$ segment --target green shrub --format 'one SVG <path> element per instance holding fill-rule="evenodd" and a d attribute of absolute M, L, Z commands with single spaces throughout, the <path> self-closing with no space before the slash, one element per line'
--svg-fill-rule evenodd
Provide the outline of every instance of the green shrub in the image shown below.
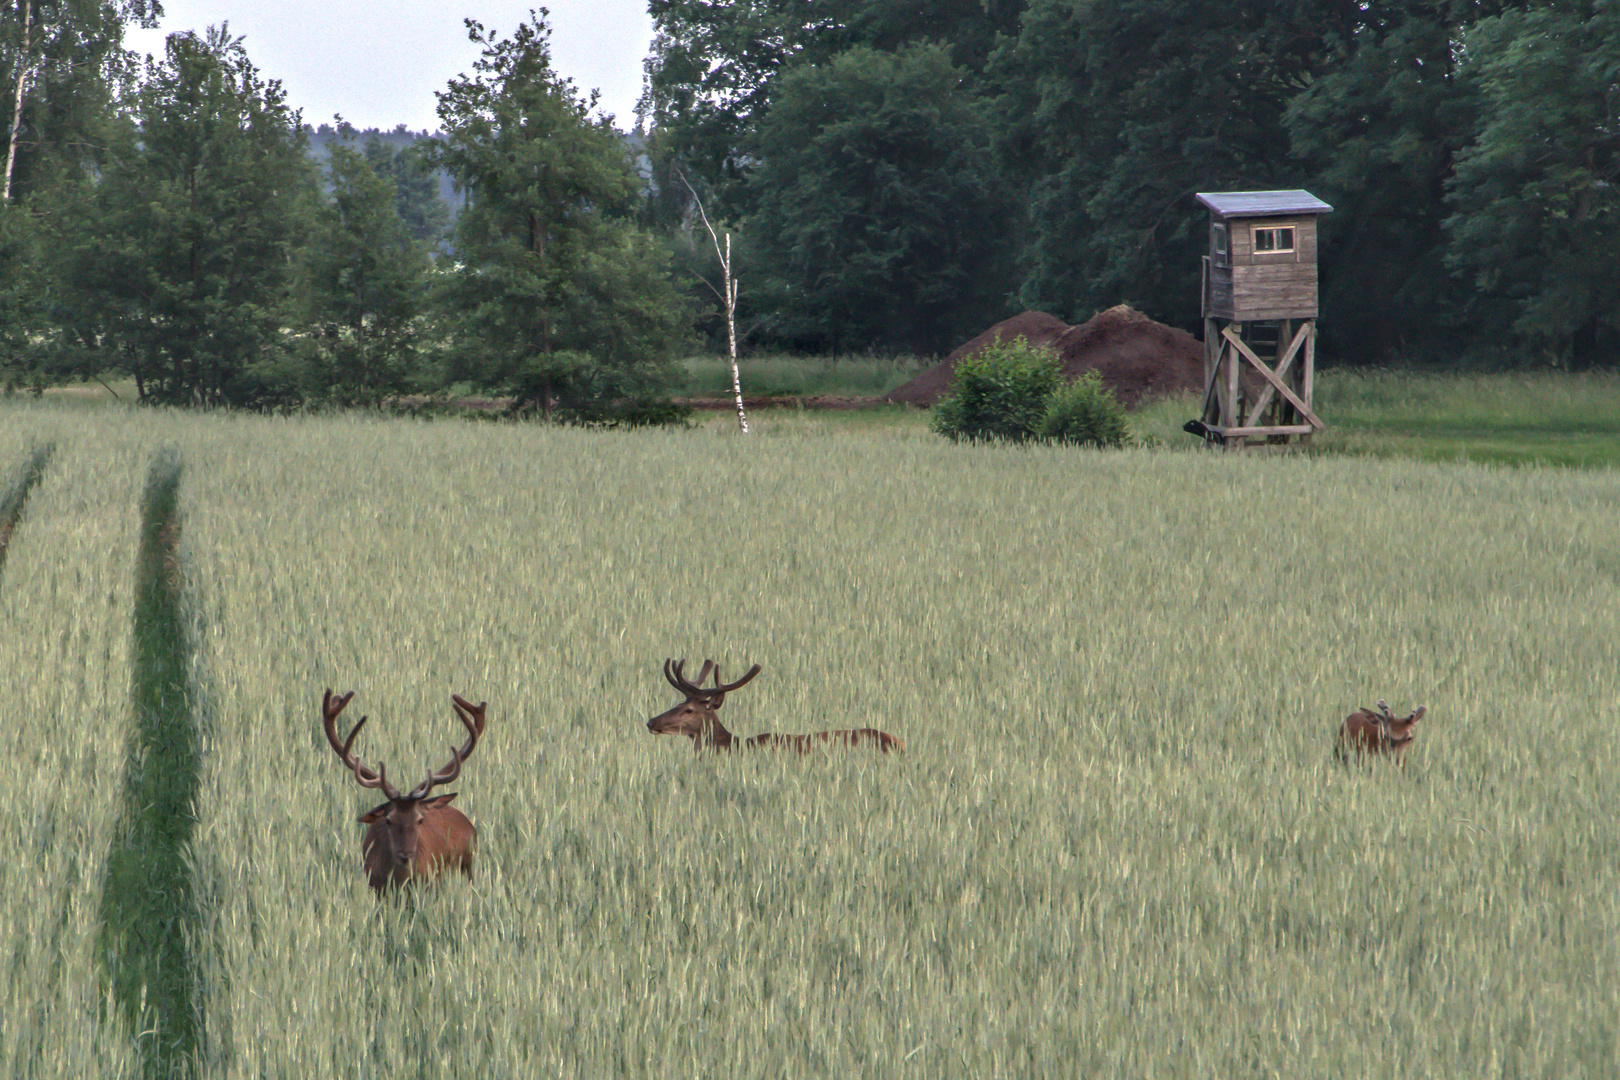
<path fill-rule="evenodd" d="M 1011 341 L 998 341 L 957 364 L 952 387 L 933 409 L 929 421 L 933 430 L 956 441 L 996 439 L 1023 441 L 1040 437 L 1040 430 L 1051 396 L 1063 380 L 1057 360 L 1048 350 L 1032 346 L 1021 336 Z"/>
<path fill-rule="evenodd" d="M 1129 435 L 1123 408 L 1109 389 L 1103 385 L 1099 372 L 1092 370 L 1052 393 L 1038 432 L 1042 438 L 1065 443 L 1098 445 L 1102 447 L 1121 446 Z"/>
<path fill-rule="evenodd" d="M 1129 436 L 1123 409 L 1095 370 L 1066 385 L 1057 358 L 1048 350 L 1030 345 L 1023 336 L 1009 341 L 999 341 L 958 363 L 951 388 L 934 407 L 929 421 L 933 430 L 954 440 L 1004 439 L 1018 442 L 1035 440 L 1103 446 L 1121 446 Z"/>

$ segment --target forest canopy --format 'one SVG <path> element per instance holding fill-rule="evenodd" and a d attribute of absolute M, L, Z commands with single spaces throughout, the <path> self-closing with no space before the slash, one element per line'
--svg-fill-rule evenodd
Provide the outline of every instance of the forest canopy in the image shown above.
<path fill-rule="evenodd" d="M 869 291 L 818 313 L 821 331 L 792 319 L 792 302 L 818 288 L 824 267 L 892 266 L 896 286 L 910 275 L 979 279 L 985 288 L 957 290 L 953 318 L 978 329 L 1021 309 L 1042 309 L 1072 322 L 1119 302 L 1196 331 L 1205 224 L 1194 192 L 1305 188 L 1336 207 L 1322 222 L 1323 354 L 1330 362 L 1436 364 L 1483 360 L 1581 366 L 1620 363 L 1620 9 L 1612 0 L 1578 2 L 1273 0 L 1236 6 L 1173 0 L 964 0 L 924 5 L 895 0 L 757 0 L 721 5 L 699 0 L 651 0 L 657 33 L 645 102 L 660 160 L 703 179 L 711 198 L 760 246 L 785 245 L 787 254 L 762 267 L 782 298 L 760 316 L 797 328 L 805 346 L 881 347 L 888 329 L 907 325 L 907 290 Z M 920 221 L 876 184 L 860 206 L 849 205 L 850 177 L 913 168 L 916 116 L 895 105 L 911 75 L 903 61 L 925 47 L 944 50 L 959 77 L 939 101 L 935 132 L 961 131 L 964 154 L 982 129 L 990 134 L 990 183 L 1011 205 L 993 208 L 957 196 L 955 221 L 934 226 L 935 245 L 957 255 L 906 266 Z M 788 227 L 832 217 L 855 222 L 838 241 L 820 235 L 819 262 Z M 839 178 L 809 184 L 783 157 L 847 162 Z M 860 122 L 834 122 L 857 66 L 868 86 Z M 826 108 L 808 121 L 799 105 L 807 79 L 821 83 Z M 993 250 L 952 242 L 952 230 L 986 224 Z M 986 166 L 954 156 L 938 168 L 965 185 Z M 896 58 L 882 92 L 873 51 Z"/>

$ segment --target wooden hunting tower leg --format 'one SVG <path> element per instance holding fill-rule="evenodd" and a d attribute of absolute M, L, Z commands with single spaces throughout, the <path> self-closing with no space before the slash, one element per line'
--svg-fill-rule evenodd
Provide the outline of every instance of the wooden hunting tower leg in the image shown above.
<path fill-rule="evenodd" d="M 1326 427 L 1313 409 L 1315 320 L 1282 320 L 1271 323 L 1236 323 L 1210 318 L 1205 320 L 1206 391 L 1201 419 L 1207 441 L 1240 450 L 1249 439 L 1261 439 L 1272 444 L 1286 444 L 1294 437 L 1305 439 Z"/>

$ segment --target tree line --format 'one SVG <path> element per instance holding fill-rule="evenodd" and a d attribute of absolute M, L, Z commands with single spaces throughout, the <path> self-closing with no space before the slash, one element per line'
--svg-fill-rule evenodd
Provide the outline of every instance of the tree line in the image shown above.
<path fill-rule="evenodd" d="M 550 63 L 547 25 L 538 13 L 505 38 L 467 21 L 481 58 L 439 94 L 439 132 L 407 146 L 386 138 L 328 140 L 320 162 L 308 152 L 310 131 L 226 26 L 168 37 L 164 56 L 139 65 L 119 47 L 123 26 L 156 8 L 37 3 L 29 48 L 7 50 L 20 118 L 9 141 L 17 160 L 0 217 L 0 378 L 17 387 L 85 377 L 130 381 L 144 403 L 261 408 L 368 404 L 455 389 L 500 395 L 518 407 L 572 420 L 619 422 L 662 418 L 673 362 L 693 341 L 691 298 L 675 277 L 667 239 L 640 221 L 645 185 L 626 140 Z M 442 170 L 461 193 L 454 221 L 435 190 Z"/>
<path fill-rule="evenodd" d="M 701 178 L 718 210 L 736 221 L 754 261 L 751 318 L 804 347 L 944 350 L 1019 309 L 1045 310 L 1073 322 L 1120 301 L 1197 332 L 1205 218 L 1192 198 L 1199 191 L 1306 188 L 1336 207 L 1322 220 L 1323 354 L 1331 363 L 1529 362 L 1579 366 L 1620 364 L 1620 5 L 1607 0 L 1287 0 L 1222 5 L 1186 0 L 838 0 L 650 1 L 657 29 L 645 101 L 661 165 Z"/>
<path fill-rule="evenodd" d="M 0 382 L 13 388 L 88 377 L 131 381 L 144 402 L 263 408 L 370 403 L 459 387 L 558 417 L 605 421 L 660 417 L 676 356 L 724 329 L 702 287 L 717 276 L 712 246 L 693 232 L 699 216 L 732 234 L 739 328 L 754 347 L 939 354 L 1019 309 L 1044 309 L 1072 322 L 1123 301 L 1169 323 L 1195 328 L 1205 230 L 1194 191 L 1305 187 L 1335 205 L 1322 224 L 1323 358 L 1329 362 L 1616 364 L 1620 357 L 1620 7 L 1610 0 L 1274 0 L 1231 6 L 1176 0 L 817 0 L 649 0 L 656 27 L 638 140 L 629 140 L 552 65 L 543 10 L 504 37 L 468 20 L 481 59 L 439 94 L 440 132 L 421 141 L 334 139 L 319 162 L 309 154 L 309 129 L 226 26 L 169 37 L 164 55 L 141 63 L 121 46 L 124 27 L 161 14 L 156 0 L 8 0 L 0 13 L 0 110 L 6 135 L 0 222 Z M 435 195 L 436 173 L 448 173 L 459 196 L 454 220 Z"/>

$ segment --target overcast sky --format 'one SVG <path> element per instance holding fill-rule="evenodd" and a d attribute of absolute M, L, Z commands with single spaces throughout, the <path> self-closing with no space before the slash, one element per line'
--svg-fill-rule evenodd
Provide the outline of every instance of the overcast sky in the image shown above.
<path fill-rule="evenodd" d="M 162 0 L 166 14 L 157 31 L 129 30 L 125 47 L 161 56 L 166 34 L 226 23 L 232 37 L 242 36 L 247 53 L 264 78 L 280 80 L 292 107 L 302 109 L 305 124 L 330 123 L 335 112 L 357 128 L 437 130 L 436 95 L 453 76 L 470 72 L 479 50 L 468 40 L 462 19 L 471 17 L 502 38 L 509 37 L 533 7 L 550 9 L 552 67 L 582 91 L 601 90 L 600 109 L 615 115 L 619 128 L 634 127 L 634 105 L 641 92 L 642 64 L 653 32 L 644 0 L 264 0 Z"/>

